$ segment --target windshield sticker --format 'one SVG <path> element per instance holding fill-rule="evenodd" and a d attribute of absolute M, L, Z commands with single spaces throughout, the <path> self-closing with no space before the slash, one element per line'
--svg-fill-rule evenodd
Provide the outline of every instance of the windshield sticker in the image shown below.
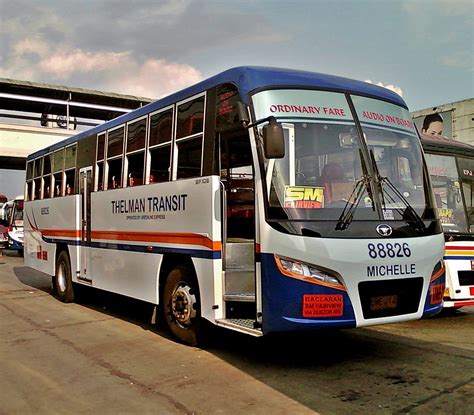
<path fill-rule="evenodd" d="M 344 94 L 324 91 L 292 90 L 273 90 L 260 92 L 253 97 L 254 107 L 257 119 L 263 118 L 272 115 L 278 118 L 303 118 L 307 119 L 326 120 L 351 121 L 352 117 L 351 112 Z"/>
<path fill-rule="evenodd" d="M 383 209 L 383 216 L 385 220 L 394 220 L 394 214 L 392 210 Z"/>
<path fill-rule="evenodd" d="M 285 186 L 285 201 L 284 206 L 285 208 L 308 209 L 318 209 L 324 207 L 324 187 L 293 186 Z"/>
<path fill-rule="evenodd" d="M 438 208 L 438 215 L 441 223 L 452 223 L 453 217 L 453 209 L 443 208 Z"/>
<path fill-rule="evenodd" d="M 356 96 L 352 96 L 353 101 L 359 118 L 362 124 L 376 125 L 405 131 L 416 135 L 415 125 L 408 110 L 402 107 L 382 101 L 364 97 Z"/>

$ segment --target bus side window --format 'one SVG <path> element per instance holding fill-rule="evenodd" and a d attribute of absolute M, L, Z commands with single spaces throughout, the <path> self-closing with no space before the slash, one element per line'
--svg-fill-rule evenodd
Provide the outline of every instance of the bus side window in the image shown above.
<path fill-rule="evenodd" d="M 109 160 L 108 163 L 109 168 L 108 175 L 108 189 L 115 189 L 121 187 L 122 171 L 122 158 L 118 158 L 118 159 Z"/>
<path fill-rule="evenodd" d="M 128 162 L 128 175 L 127 186 L 131 187 L 141 185 L 143 184 L 144 160 L 144 152 L 140 152 L 127 156 Z"/>
<path fill-rule="evenodd" d="M 66 195 L 69 195 L 74 194 L 75 190 L 75 169 L 71 169 L 71 170 L 66 171 Z"/>
<path fill-rule="evenodd" d="M 151 161 L 150 174 L 149 183 L 164 182 L 169 182 L 169 169 L 170 165 L 171 145 L 165 145 L 154 149 L 150 151 Z"/>

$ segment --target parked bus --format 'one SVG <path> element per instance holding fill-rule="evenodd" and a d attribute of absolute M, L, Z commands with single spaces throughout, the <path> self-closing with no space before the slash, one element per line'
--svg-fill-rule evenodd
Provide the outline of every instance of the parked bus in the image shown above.
<path fill-rule="evenodd" d="M 8 226 L 7 222 L 4 218 L 4 213 L 6 209 L 6 203 L 8 202 L 8 198 L 4 195 L 0 194 L 0 249 L 5 248 L 8 246 L 8 230 L 7 226 Z"/>
<path fill-rule="evenodd" d="M 5 212 L 7 208 L 6 205 L 8 201 L 8 200 L 7 196 L 3 195 L 0 194 L 0 221 L 2 221 L 6 220 L 6 217 Z"/>
<path fill-rule="evenodd" d="M 6 247 L 12 250 L 16 250 L 21 254 L 23 254 L 23 247 L 24 233 L 23 218 L 24 196 L 17 196 L 15 199 L 7 202 L 3 205 L 3 212 L 5 219 L 1 221 L 6 225 L 7 233 L 7 238 Z M 0 237 L 0 241 L 4 239 Z"/>
<path fill-rule="evenodd" d="M 474 304 L 474 242 L 473 238 L 474 224 L 474 147 L 468 144 L 430 135 L 422 135 L 422 142 L 433 187 L 439 216 L 444 231 L 446 244 L 445 260 L 446 272 L 446 288 L 444 296 L 444 307 L 458 308 Z"/>
<path fill-rule="evenodd" d="M 355 327 L 417 319 L 440 312 L 444 287 L 444 242 L 418 134 L 403 100 L 395 93 L 371 84 L 323 74 L 271 68 L 243 67 L 231 69 L 158 101 L 30 155 L 27 160 L 25 263 L 52 276 L 58 297 L 66 302 L 74 300 L 74 284 L 84 284 L 159 305 L 168 327 L 183 343 L 196 344 L 203 319 L 216 325 L 257 336 L 273 332 L 316 329 L 324 327 Z"/>

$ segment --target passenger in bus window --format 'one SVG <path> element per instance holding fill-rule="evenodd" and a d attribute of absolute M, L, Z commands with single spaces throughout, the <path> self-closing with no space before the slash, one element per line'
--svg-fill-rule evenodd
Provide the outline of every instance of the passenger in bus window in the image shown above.
<path fill-rule="evenodd" d="M 129 187 L 138 186 L 143 184 L 142 178 L 138 172 L 138 174 L 134 173 L 130 173 L 129 176 L 128 181 L 128 185 Z M 150 179 L 151 181 L 151 177 L 150 175 Z"/>
<path fill-rule="evenodd" d="M 425 117 L 423 122 L 422 133 L 435 136 L 443 136 L 443 119 L 440 113 L 433 113 L 435 114 L 430 114 Z"/>
<path fill-rule="evenodd" d="M 66 194 L 69 195 L 73 194 L 73 187 L 72 189 L 68 183 L 66 186 Z"/>
<path fill-rule="evenodd" d="M 55 192 L 55 196 L 57 197 L 61 196 L 61 192 L 60 187 L 59 185 L 56 185 Z"/>
<path fill-rule="evenodd" d="M 111 184 L 110 188 L 113 189 L 119 188 L 120 186 L 119 182 L 116 180 L 115 176 L 112 176 Z"/>

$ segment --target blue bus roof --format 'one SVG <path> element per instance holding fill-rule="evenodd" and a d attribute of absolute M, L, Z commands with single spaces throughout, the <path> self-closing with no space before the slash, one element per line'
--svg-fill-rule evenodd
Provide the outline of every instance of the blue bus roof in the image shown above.
<path fill-rule="evenodd" d="M 306 71 L 267 67 L 243 66 L 230 69 L 182 90 L 160 99 L 105 123 L 31 154 L 27 159 L 32 159 L 90 136 L 115 127 L 149 113 L 171 105 L 222 83 L 233 83 L 238 86 L 244 103 L 248 103 L 249 95 L 254 90 L 266 87 L 282 86 L 289 87 L 319 88 L 347 92 L 375 97 L 404 107 L 408 107 L 403 99 L 397 94 L 386 88 L 365 82 L 332 75 Z"/>

